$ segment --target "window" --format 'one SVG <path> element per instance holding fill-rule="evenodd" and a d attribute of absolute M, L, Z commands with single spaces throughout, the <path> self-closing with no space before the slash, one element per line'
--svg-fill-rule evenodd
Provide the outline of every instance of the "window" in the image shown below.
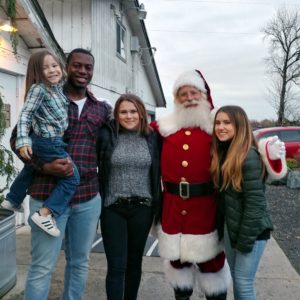
<path fill-rule="evenodd" d="M 270 132 L 264 133 L 258 138 L 264 138 L 271 137 L 276 135 L 279 136 L 280 134 L 281 133 L 276 131 L 272 131 Z"/>
<path fill-rule="evenodd" d="M 125 28 L 118 19 L 117 21 L 117 55 L 121 58 L 125 60 L 126 59 L 125 38 L 126 29 Z"/>
<path fill-rule="evenodd" d="M 296 142 L 300 141 L 300 130 L 285 130 L 287 131 L 282 131 L 281 134 L 282 140 L 285 142 Z"/>

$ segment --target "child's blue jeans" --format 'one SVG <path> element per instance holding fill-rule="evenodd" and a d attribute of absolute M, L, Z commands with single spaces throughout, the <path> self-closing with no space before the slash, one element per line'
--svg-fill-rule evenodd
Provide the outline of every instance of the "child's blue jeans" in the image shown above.
<path fill-rule="evenodd" d="M 76 166 L 69 156 L 65 149 L 67 145 L 60 136 L 48 138 L 41 137 L 34 134 L 31 135 L 32 143 L 32 149 L 35 156 L 45 162 L 50 162 L 56 159 L 69 157 L 73 165 L 73 176 L 58 178 L 57 184 L 50 195 L 42 205 L 50 209 L 55 217 L 59 216 L 64 212 L 68 205 L 76 190 L 77 185 L 80 183 L 80 178 L 78 170 Z M 32 179 L 33 174 L 35 171 L 31 165 L 25 165 L 12 184 L 9 193 L 6 195 L 6 199 L 11 202 L 14 206 L 18 207 L 23 202 Z"/>

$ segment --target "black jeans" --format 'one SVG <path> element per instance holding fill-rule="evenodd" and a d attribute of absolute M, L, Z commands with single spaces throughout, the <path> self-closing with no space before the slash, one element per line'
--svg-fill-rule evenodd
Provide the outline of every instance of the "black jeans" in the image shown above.
<path fill-rule="evenodd" d="M 108 300 L 136 300 L 141 278 L 141 270 L 143 253 L 150 228 L 152 224 L 153 218 L 152 208 L 146 205 L 134 204 L 123 204 L 118 206 L 114 205 L 103 208 L 101 216 L 101 229 L 108 267 L 106 279 L 106 291 Z"/>

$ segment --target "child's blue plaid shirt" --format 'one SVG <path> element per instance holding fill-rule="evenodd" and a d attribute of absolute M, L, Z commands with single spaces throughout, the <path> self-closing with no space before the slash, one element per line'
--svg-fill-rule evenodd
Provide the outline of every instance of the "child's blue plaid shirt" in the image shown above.
<path fill-rule="evenodd" d="M 67 128 L 68 126 L 68 108 L 69 102 L 63 93 L 62 85 L 58 84 L 49 86 L 42 84 L 33 84 L 28 91 L 24 105 L 18 119 L 16 147 L 17 149 L 24 146 L 31 146 L 32 144 L 29 135 L 30 129 L 33 129 L 34 133 L 39 136 L 48 138 L 49 137 L 62 136 Z"/>

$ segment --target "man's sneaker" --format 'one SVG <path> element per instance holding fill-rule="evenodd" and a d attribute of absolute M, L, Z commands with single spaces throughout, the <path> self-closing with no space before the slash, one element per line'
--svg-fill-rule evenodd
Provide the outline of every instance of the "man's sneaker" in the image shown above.
<path fill-rule="evenodd" d="M 22 205 L 18 206 L 19 207 L 14 206 L 11 202 L 7 200 L 3 200 L 1 204 L 0 203 L 0 207 L 6 209 L 17 212 L 23 213 L 24 211 L 24 209 Z"/>
<path fill-rule="evenodd" d="M 47 233 L 52 236 L 57 237 L 60 235 L 60 232 L 56 225 L 55 221 L 52 216 L 51 214 L 44 216 L 40 215 L 39 211 L 36 211 L 31 217 L 32 221 L 43 230 Z"/>

